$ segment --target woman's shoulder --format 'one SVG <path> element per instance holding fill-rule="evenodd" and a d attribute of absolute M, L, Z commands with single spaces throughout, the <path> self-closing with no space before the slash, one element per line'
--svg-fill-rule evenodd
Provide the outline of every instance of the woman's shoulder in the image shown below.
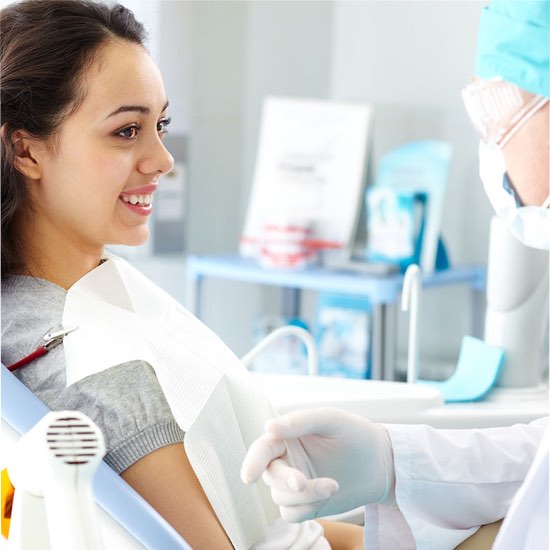
<path fill-rule="evenodd" d="M 62 288 L 48 281 L 28 276 L 15 275 L 2 279 L 1 292 L 2 292 L 1 311 L 3 323 L 22 318 L 29 319 L 55 316 L 60 317 L 64 307 L 67 292 Z"/>
<path fill-rule="evenodd" d="M 66 291 L 60 287 L 48 281 L 31 277 L 18 275 L 3 278 L 1 287 L 2 295 L 1 305 L 2 329 L 2 358 L 4 362 L 10 359 L 10 352 L 17 350 L 16 354 L 22 352 L 19 350 L 29 350 L 39 342 L 46 332 L 59 325 L 61 321 L 66 297 Z"/>
<path fill-rule="evenodd" d="M 64 303 L 66 296 L 66 290 L 52 282 L 42 279 L 34 277 L 22 275 L 13 275 L 2 278 L 1 286 L 2 300 L 2 312 L 4 315 L 4 303 L 10 304 L 10 307 L 22 301 L 31 300 L 35 303 L 41 305 L 45 302 L 60 303 Z"/>
<path fill-rule="evenodd" d="M 26 275 L 10 275 L 2 277 L 1 286 L 2 294 L 14 294 L 55 292 L 58 293 L 66 293 L 66 291 L 61 287 L 50 281 L 37 277 Z"/>

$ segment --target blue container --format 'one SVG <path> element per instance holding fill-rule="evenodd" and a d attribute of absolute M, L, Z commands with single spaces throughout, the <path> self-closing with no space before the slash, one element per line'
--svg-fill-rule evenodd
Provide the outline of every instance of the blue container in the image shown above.
<path fill-rule="evenodd" d="M 319 374 L 325 376 L 335 376 L 359 379 L 371 378 L 372 305 L 367 297 L 330 294 L 325 293 L 319 296 L 317 319 L 316 341 L 319 355 Z"/>

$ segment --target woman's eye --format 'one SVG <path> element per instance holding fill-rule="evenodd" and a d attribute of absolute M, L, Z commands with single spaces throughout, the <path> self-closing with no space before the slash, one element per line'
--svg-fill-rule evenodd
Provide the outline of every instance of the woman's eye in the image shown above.
<path fill-rule="evenodd" d="M 128 139 L 133 139 L 137 138 L 137 135 L 139 128 L 137 125 L 133 125 L 122 129 L 122 130 L 117 131 L 116 135 L 123 138 Z"/>
<path fill-rule="evenodd" d="M 170 123 L 171 122 L 171 118 L 165 118 L 157 122 L 157 132 L 164 134 L 167 133 L 167 127 Z"/>

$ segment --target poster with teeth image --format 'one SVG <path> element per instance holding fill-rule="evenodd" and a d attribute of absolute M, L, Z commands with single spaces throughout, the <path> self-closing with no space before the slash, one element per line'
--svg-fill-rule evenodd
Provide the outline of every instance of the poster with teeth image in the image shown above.
<path fill-rule="evenodd" d="M 266 230 L 275 227 L 289 230 L 307 228 L 307 240 L 316 248 L 337 249 L 347 247 L 353 239 L 360 207 L 363 200 L 371 108 L 368 104 L 273 97 L 264 99 L 255 170 L 246 218 L 240 242 L 240 254 L 249 257 L 259 257 L 266 237 Z"/>

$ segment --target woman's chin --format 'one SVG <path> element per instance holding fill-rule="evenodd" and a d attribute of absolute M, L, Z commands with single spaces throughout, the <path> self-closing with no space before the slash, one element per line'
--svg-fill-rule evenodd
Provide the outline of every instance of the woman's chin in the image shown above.
<path fill-rule="evenodd" d="M 144 225 L 137 230 L 132 231 L 131 234 L 124 235 L 124 237 L 117 239 L 117 242 L 110 243 L 113 244 L 129 246 L 134 246 L 136 247 L 144 244 L 148 240 L 150 233 L 148 227 Z"/>

